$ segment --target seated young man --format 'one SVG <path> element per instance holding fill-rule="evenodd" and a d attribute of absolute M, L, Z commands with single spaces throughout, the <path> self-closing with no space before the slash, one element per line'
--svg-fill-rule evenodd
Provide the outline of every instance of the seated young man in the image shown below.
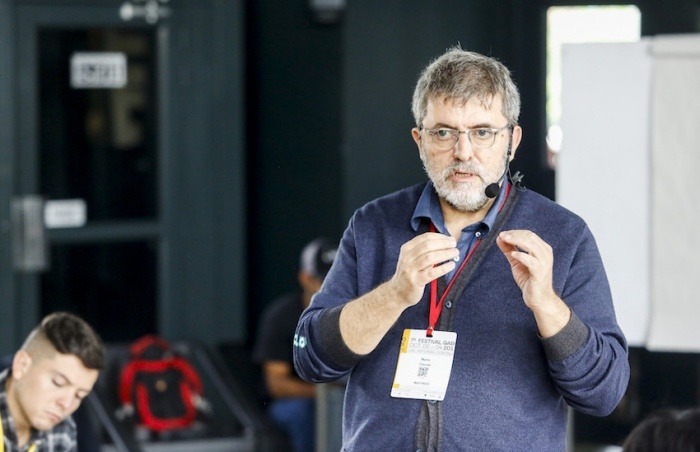
<path fill-rule="evenodd" d="M 30 452 L 77 451 L 77 430 L 71 415 L 93 388 L 104 362 L 104 347 L 99 337 L 85 321 L 74 315 L 66 313 L 55 313 L 47 316 L 29 335 L 20 349 L 15 354 L 10 368 L 0 373 L 0 428 L 3 439 L 0 449 L 6 452 L 26 451 Z"/>

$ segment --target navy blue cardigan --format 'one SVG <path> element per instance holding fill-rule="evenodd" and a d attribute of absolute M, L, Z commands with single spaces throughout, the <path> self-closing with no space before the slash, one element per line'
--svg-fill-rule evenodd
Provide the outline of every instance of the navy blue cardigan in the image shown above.
<path fill-rule="evenodd" d="M 343 451 L 400 451 L 436 449 L 447 451 L 516 451 L 521 450 L 564 451 L 567 405 L 587 414 L 602 416 L 609 414 L 622 398 L 630 376 L 626 340 L 616 321 L 606 274 L 593 236 L 581 218 L 548 199 L 528 190 L 512 190 L 494 225 L 459 277 L 467 279 L 464 289 L 448 310 L 444 309 L 437 329 L 457 332 L 456 351 L 449 385 L 443 402 L 392 398 L 390 394 L 403 330 L 427 328 L 429 290 L 417 305 L 406 309 L 373 352 L 360 357 L 349 350 L 340 336 L 338 317 L 344 304 L 372 290 L 393 276 L 401 245 L 417 235 L 409 223 L 424 183 L 372 201 L 355 212 L 343 236 L 335 262 L 322 287 L 300 319 L 295 337 L 294 360 L 298 373 L 309 382 L 328 382 L 349 373 L 344 406 L 343 427 Z M 540 339 L 533 315 L 524 303 L 506 260 L 494 242 L 500 230 L 529 229 L 551 245 L 554 253 L 553 288 L 574 312 L 568 325 L 553 338 Z"/>

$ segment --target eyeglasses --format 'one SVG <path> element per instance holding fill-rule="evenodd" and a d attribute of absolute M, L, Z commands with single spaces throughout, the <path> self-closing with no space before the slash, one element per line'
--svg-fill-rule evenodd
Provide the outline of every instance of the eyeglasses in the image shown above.
<path fill-rule="evenodd" d="M 492 147 L 495 142 L 496 136 L 502 131 L 512 126 L 508 125 L 500 128 L 475 128 L 463 130 L 459 130 L 448 128 L 426 129 L 420 128 L 426 131 L 430 135 L 432 144 L 439 150 L 445 151 L 454 148 L 458 141 L 461 134 L 466 134 L 472 146 L 481 149 L 488 149 Z"/>

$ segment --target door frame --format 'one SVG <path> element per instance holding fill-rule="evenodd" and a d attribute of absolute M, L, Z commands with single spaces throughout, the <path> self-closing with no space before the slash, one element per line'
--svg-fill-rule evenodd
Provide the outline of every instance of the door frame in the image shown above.
<path fill-rule="evenodd" d="M 166 20 L 155 24 L 158 47 L 158 70 L 159 216 L 157 221 L 133 222 L 129 229 L 110 224 L 79 231 L 51 231 L 49 238 L 61 242 L 108 236 L 157 238 L 159 243 L 158 326 L 156 333 L 172 339 L 185 338 L 210 343 L 245 338 L 245 197 L 244 164 L 245 158 L 243 87 L 244 63 L 244 1 L 202 0 L 195 2 L 172 0 L 166 3 L 173 13 Z M 115 26 L 122 22 L 117 13 L 124 0 L 0 0 L 0 65 L 11 70 L 0 71 L 0 206 L 0 260 L 6 264 L 0 266 L 0 351 L 13 350 L 39 320 L 38 277 L 12 269 L 11 219 L 10 205 L 14 196 L 32 191 L 31 177 L 18 177 L 21 165 L 35 165 L 37 144 L 35 120 L 38 98 L 36 49 L 19 37 L 23 26 L 44 23 L 87 26 Z M 20 109 L 20 102 L 33 102 L 33 107 Z M 29 149 L 34 152 L 25 152 L 18 158 L 18 150 Z M 128 26 L 141 26 L 136 19 Z"/>

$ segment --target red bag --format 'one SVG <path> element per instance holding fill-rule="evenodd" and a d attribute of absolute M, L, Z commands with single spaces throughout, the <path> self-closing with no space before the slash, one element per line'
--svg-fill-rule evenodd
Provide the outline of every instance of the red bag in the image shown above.
<path fill-rule="evenodd" d="M 120 381 L 119 396 L 123 408 L 119 411 L 136 414 L 136 423 L 156 432 L 186 428 L 192 424 L 197 416 L 197 406 L 202 399 L 202 386 L 200 378 L 193 366 L 185 358 L 176 355 L 168 342 L 161 338 L 153 335 L 146 335 L 134 342 L 130 348 L 131 357 L 122 370 Z"/>

